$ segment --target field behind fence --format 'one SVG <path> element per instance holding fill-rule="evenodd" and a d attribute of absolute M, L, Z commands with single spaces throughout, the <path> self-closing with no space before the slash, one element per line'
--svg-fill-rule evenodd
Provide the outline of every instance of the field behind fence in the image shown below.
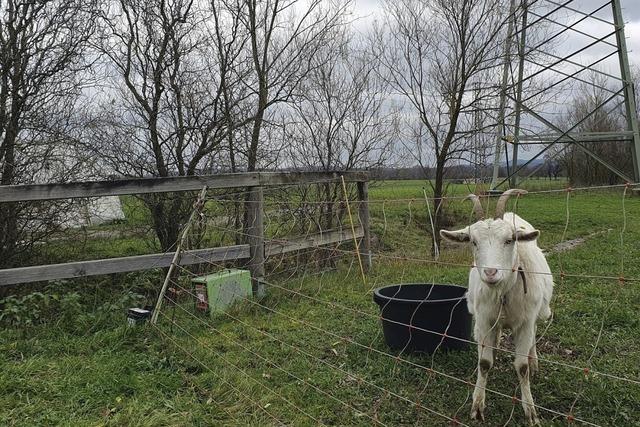
<path fill-rule="evenodd" d="M 379 311 L 372 300 L 373 288 L 396 283 L 465 283 L 472 257 L 467 247 L 445 243 L 437 261 L 430 256 L 431 239 L 429 190 L 419 181 L 370 182 L 366 199 L 353 183 L 344 187 L 336 176 L 329 182 L 291 183 L 263 190 L 265 264 L 260 278 L 266 293 L 264 298 L 244 298 L 229 310 L 210 317 L 196 311 L 191 278 L 239 264 L 228 257 L 193 252 L 191 265 L 179 266 L 157 325 L 138 330 L 121 327 L 125 319 L 116 317 L 99 328 L 72 329 L 50 324 L 3 330 L 1 381 L 7 391 L 0 399 L 0 421 L 11 424 L 66 421 L 70 416 L 82 423 L 146 424 L 285 425 L 419 425 L 472 424 L 468 415 L 477 356 L 473 345 L 465 352 L 437 351 L 430 356 L 388 350 L 381 334 Z M 640 323 L 638 319 L 640 268 L 635 261 L 640 254 L 640 199 L 631 195 L 632 186 L 617 186 L 566 190 L 563 182 L 532 181 L 529 194 L 514 201 L 509 206 L 541 231 L 539 244 L 546 251 L 554 276 L 553 319 L 537 329 L 540 370 L 531 383 L 542 424 L 633 425 L 640 423 L 637 403 L 640 399 Z M 203 216 L 189 239 L 188 251 L 205 248 L 243 246 L 250 235 L 239 223 L 237 207 L 255 204 L 243 190 L 209 190 Z M 519 399 L 518 380 L 512 365 L 514 349 L 507 335 L 499 347 L 487 388 L 487 424 L 492 425 L 521 425 L 524 421 Z M 121 233 L 108 236 L 116 243 L 104 254 L 137 255 L 154 252 L 150 233 L 140 240 L 121 230 L 150 225 L 136 199 L 126 196 L 120 197 L 127 212 L 125 223 L 100 226 Z M 450 186 L 445 227 L 463 227 L 471 221 L 471 206 L 463 197 L 476 188 L 460 184 Z M 71 251 L 60 263 L 96 257 L 89 249 L 105 240 L 99 235 L 81 250 Z M 69 242 L 56 236 L 45 249 L 56 253 Z M 370 228 L 370 243 L 363 251 L 364 229 Z M 160 286 L 162 276 L 156 275 L 152 285 Z M 360 222 L 366 211 L 369 227 Z M 95 234 L 96 228 L 88 227 L 82 232 Z M 483 198 L 483 203 L 493 204 L 493 198 Z"/>

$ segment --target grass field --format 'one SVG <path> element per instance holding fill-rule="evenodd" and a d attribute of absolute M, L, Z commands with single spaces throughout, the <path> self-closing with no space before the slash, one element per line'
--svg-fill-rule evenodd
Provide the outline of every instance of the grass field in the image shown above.
<path fill-rule="evenodd" d="M 141 302 L 140 286 L 157 286 L 158 276 L 150 274 L 54 285 L 48 289 L 56 298 L 41 296 L 13 304 L 22 326 L 6 327 L 0 332 L 0 425 L 317 425 L 450 425 L 449 416 L 469 425 L 470 389 L 465 381 L 474 381 L 475 350 L 412 356 L 389 351 L 384 344 L 370 290 L 376 286 L 406 282 L 465 283 L 471 258 L 467 249 L 445 245 L 440 261 L 457 265 L 446 266 L 429 263 L 429 228 L 421 181 L 373 183 L 370 191 L 375 263 L 364 284 L 352 254 L 339 259 L 336 270 L 322 272 L 291 260 L 279 267 L 296 274 L 270 274 L 267 298 L 259 302 L 244 301 L 227 313 L 212 318 L 193 315 L 191 303 L 165 308 L 159 328 L 125 328 L 124 308 Z M 640 425 L 640 281 L 619 282 L 616 277 L 640 278 L 640 198 L 624 197 L 622 189 L 578 191 L 568 197 L 565 192 L 531 194 L 519 200 L 516 210 L 541 230 L 540 245 L 550 252 L 548 258 L 555 275 L 554 318 L 539 342 L 540 370 L 531 387 L 537 404 L 558 413 L 538 409 L 544 425 L 567 425 L 566 414 L 597 425 Z M 523 425 L 522 408 L 507 397 L 487 392 L 487 425 Z M 516 394 L 517 379 L 508 352 L 499 352 L 487 387 L 508 396 Z M 471 208 L 468 203 L 455 198 L 447 201 L 453 225 L 465 226 Z M 531 190 L 562 188 L 564 182 L 532 182 Z M 557 251 L 558 243 L 584 237 L 571 250 Z M 451 186 L 450 195 L 464 195 L 470 190 L 466 185 Z M 425 365 L 438 373 L 427 373 Z"/>

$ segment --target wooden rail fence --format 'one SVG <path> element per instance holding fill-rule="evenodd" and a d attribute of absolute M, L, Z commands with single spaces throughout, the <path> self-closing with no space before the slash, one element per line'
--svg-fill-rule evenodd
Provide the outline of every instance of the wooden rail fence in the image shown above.
<path fill-rule="evenodd" d="M 266 257 L 324 245 L 353 240 L 354 236 L 351 230 L 331 230 L 303 237 L 265 243 L 263 193 L 263 187 L 339 182 L 342 175 L 347 182 L 357 183 L 359 202 L 358 213 L 361 225 L 355 228 L 355 238 L 361 239 L 360 251 L 367 269 L 371 264 L 369 231 L 368 192 L 368 175 L 364 172 L 257 172 L 253 173 L 226 174 L 185 177 L 154 178 L 30 185 L 0 186 L 0 203 L 22 202 L 169 192 L 196 191 L 207 185 L 208 189 L 248 188 L 251 201 L 248 205 L 249 233 L 248 244 L 183 251 L 179 265 L 189 265 L 236 260 L 247 260 L 255 285 L 264 275 L 264 265 Z M 13 268 L 0 270 L 0 286 L 147 270 L 170 266 L 173 253 L 153 254 Z"/>

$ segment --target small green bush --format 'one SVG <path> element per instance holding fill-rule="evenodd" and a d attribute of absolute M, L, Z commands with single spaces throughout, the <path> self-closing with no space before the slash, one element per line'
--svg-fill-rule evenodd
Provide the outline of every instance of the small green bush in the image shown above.
<path fill-rule="evenodd" d="M 58 292 L 52 292 L 48 289 L 43 292 L 34 292 L 19 296 L 12 295 L 0 300 L 0 324 L 15 327 L 26 327 L 38 324 L 55 323 L 60 326 L 72 329 L 79 327 L 95 326 L 105 320 L 115 315 L 121 315 L 127 308 L 138 305 L 143 301 L 143 296 L 132 292 L 124 292 L 103 301 L 95 307 L 93 298 L 89 298 L 87 293 L 82 293 L 78 291 Z"/>

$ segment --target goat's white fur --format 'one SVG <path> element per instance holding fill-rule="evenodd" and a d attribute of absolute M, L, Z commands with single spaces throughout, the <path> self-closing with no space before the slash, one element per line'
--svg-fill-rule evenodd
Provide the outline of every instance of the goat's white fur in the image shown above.
<path fill-rule="evenodd" d="M 550 305 L 553 289 L 553 281 L 548 264 L 536 241 L 539 232 L 529 223 L 514 213 L 506 212 L 502 219 L 481 220 L 463 229 L 455 231 L 441 231 L 442 237 L 451 240 L 472 242 L 475 266 L 469 272 L 469 288 L 467 293 L 468 309 L 474 317 L 474 336 L 478 346 L 478 375 L 473 397 L 471 417 L 475 419 L 484 419 L 485 395 L 488 373 L 494 362 L 494 348 L 498 345 L 502 328 L 511 328 L 516 354 L 514 363 L 521 387 L 521 399 L 527 421 L 533 424 L 539 422 L 530 388 L 530 375 L 538 369 L 536 346 L 536 321 L 547 320 L 551 315 Z M 518 272 L 518 267 L 524 271 L 527 290 L 526 294 L 521 276 Z M 484 269 L 498 269 L 494 275 L 488 277 Z"/>

